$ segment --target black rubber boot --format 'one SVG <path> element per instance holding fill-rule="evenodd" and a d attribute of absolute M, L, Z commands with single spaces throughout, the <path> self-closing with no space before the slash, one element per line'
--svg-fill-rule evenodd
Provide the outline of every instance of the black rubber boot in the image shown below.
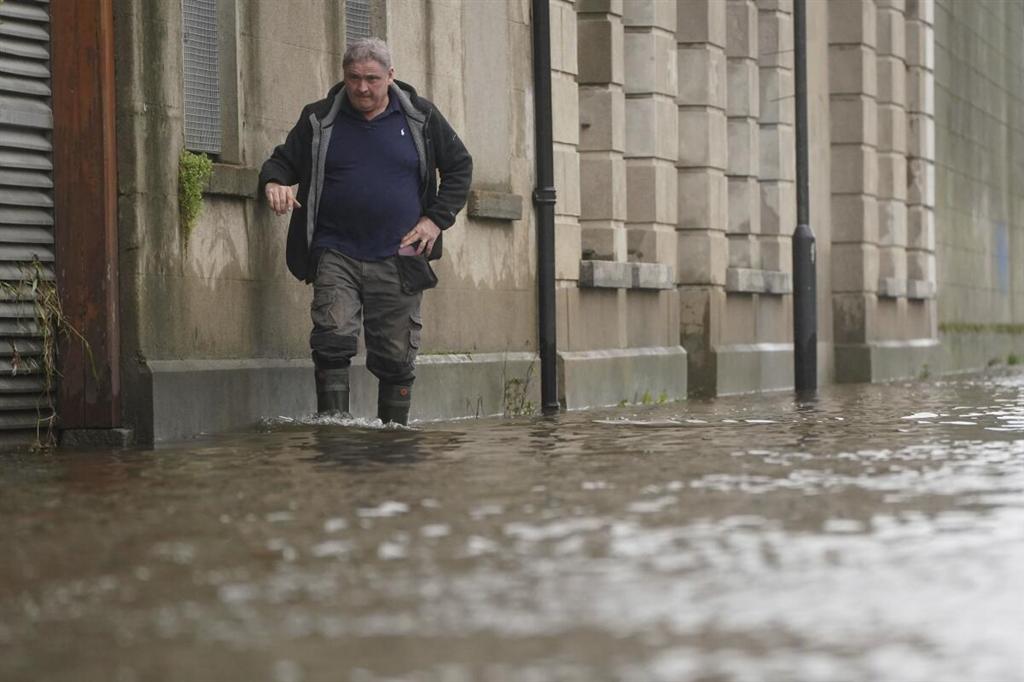
<path fill-rule="evenodd" d="M 407 425 L 411 403 L 411 386 L 388 384 L 380 382 L 378 392 L 378 417 L 386 424 L 391 422 L 402 425 Z"/>
<path fill-rule="evenodd" d="M 316 382 L 317 414 L 338 414 L 346 417 L 350 416 L 349 411 L 349 371 L 347 367 L 340 369 L 317 369 L 315 373 Z"/>

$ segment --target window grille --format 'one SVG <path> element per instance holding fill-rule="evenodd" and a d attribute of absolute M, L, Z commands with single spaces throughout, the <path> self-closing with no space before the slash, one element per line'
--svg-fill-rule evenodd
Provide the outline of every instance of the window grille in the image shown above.
<path fill-rule="evenodd" d="M 371 37 L 371 0 L 345 0 L 346 42 L 349 43 L 358 38 Z"/>
<path fill-rule="evenodd" d="M 221 127 L 217 0 L 182 0 L 183 24 L 185 144 L 189 150 L 218 154 L 221 150 Z"/>

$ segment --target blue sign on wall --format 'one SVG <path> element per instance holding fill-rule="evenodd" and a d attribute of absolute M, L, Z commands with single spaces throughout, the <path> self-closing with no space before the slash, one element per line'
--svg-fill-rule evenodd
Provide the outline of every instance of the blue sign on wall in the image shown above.
<path fill-rule="evenodd" d="M 997 285 L 1000 292 L 1005 293 L 1009 293 L 1010 281 L 1010 258 L 1009 235 L 1008 225 L 1004 222 L 994 223 L 994 238 L 993 242 L 994 250 L 994 257 L 996 261 Z"/>

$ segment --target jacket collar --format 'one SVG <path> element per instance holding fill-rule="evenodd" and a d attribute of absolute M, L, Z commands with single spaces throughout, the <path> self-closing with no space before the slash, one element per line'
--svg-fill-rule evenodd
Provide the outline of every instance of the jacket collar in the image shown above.
<path fill-rule="evenodd" d="M 415 103 L 419 98 L 413 86 L 396 79 L 389 89 L 389 96 L 396 99 L 405 115 L 421 124 L 425 122 L 426 118 L 425 113 L 418 108 Z M 320 127 L 325 129 L 333 124 L 345 103 L 346 97 L 344 90 L 344 81 L 335 85 L 329 92 L 326 99 L 331 102 L 330 108 L 324 116 L 319 117 Z"/>

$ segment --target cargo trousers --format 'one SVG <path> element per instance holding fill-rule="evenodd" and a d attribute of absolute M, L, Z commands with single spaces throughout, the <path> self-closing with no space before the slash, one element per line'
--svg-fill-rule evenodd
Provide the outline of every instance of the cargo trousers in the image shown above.
<path fill-rule="evenodd" d="M 360 261 L 328 248 L 320 255 L 315 277 L 311 314 L 313 325 L 310 340 L 314 363 L 318 370 L 347 368 L 357 351 L 361 320 L 367 353 L 366 367 L 384 384 L 410 386 L 415 378 L 415 363 L 420 344 L 422 326 L 420 312 L 422 292 L 408 293 L 403 290 L 397 259 L 405 256 L 395 256 L 379 261 Z"/>

